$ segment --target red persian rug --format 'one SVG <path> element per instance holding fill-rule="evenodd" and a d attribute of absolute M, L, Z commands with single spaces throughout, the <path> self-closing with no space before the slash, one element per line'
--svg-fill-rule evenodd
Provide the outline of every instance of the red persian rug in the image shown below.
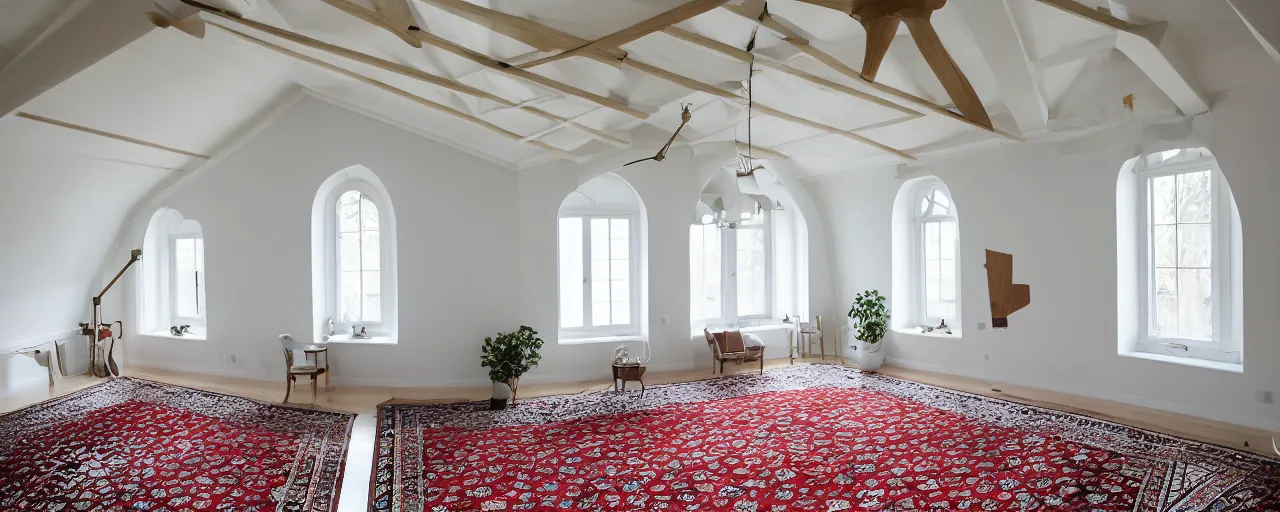
<path fill-rule="evenodd" d="M 296 408 L 130 378 L 119 378 L 0 417 L 0 511 L 191 511 L 195 510 L 328 512 L 335 511 L 354 414 Z"/>
<path fill-rule="evenodd" d="M 370 511 L 633 510 L 833 511 L 849 509 L 1219 511 L 1280 509 L 1280 464 L 1267 458 L 1071 414 L 1042 409 L 826 365 L 785 367 L 757 375 L 741 375 L 700 382 L 650 387 L 642 399 L 610 392 L 529 399 L 509 410 L 490 412 L 484 403 L 380 406 Z"/>

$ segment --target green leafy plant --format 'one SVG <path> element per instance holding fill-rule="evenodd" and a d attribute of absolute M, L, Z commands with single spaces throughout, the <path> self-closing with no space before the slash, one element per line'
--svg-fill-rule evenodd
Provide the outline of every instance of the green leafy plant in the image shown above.
<path fill-rule="evenodd" d="M 527 326 L 521 326 L 516 332 L 499 333 L 496 338 L 486 337 L 482 349 L 481 366 L 489 368 L 489 376 L 492 381 L 505 383 L 518 378 L 538 364 L 541 356 L 538 352 L 545 342 L 537 336 L 538 332 Z"/>
<path fill-rule="evenodd" d="M 858 339 L 870 344 L 879 343 L 885 336 L 888 326 L 890 316 L 885 304 L 886 298 L 876 290 L 868 290 L 857 294 L 848 315 L 853 321 L 853 325 Z"/>

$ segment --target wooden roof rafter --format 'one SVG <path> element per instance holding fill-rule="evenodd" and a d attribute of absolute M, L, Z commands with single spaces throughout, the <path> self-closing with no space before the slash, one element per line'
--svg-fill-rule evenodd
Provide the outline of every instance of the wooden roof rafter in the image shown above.
<path fill-rule="evenodd" d="M 424 43 L 449 52 L 500 73 L 504 73 L 558 92 L 614 109 L 640 119 L 647 119 L 649 114 L 620 101 L 583 90 L 526 70 L 512 66 L 475 51 L 469 49 L 423 30 L 410 30 L 407 35 Z M 346 0 L 319 0 L 357 18 L 395 34 L 399 34 L 380 13 Z M 181 0 L 188 3 L 192 0 Z"/>
<path fill-rule="evenodd" d="M 254 37 L 218 23 L 210 22 L 209 24 L 228 32 L 233 36 L 320 68 L 363 83 L 426 107 L 487 129 L 510 140 L 532 145 L 563 159 L 577 160 L 579 156 L 538 140 L 527 140 L 520 135 L 483 120 L 473 115 L 427 99 L 385 83 L 306 55 Z"/>
<path fill-rule="evenodd" d="M 514 102 L 480 89 L 443 77 L 401 64 L 382 59 L 249 19 L 235 16 L 204 5 L 188 1 L 187 3 L 215 16 L 303 46 L 318 50 L 356 62 L 470 96 L 491 101 L 504 107 L 523 111 L 557 124 L 575 129 L 616 147 L 623 147 L 631 144 L 627 140 L 611 134 L 553 114 L 539 108 Z M 263 46 L 270 49 L 276 45 Z M 253 37 L 242 33 L 243 37 Z"/>

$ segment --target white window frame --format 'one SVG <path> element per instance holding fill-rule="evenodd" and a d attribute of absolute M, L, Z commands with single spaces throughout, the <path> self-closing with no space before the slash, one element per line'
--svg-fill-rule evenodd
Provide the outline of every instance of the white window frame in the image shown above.
<path fill-rule="evenodd" d="M 956 227 L 954 255 L 954 273 L 956 286 L 954 303 L 957 317 L 962 315 L 960 279 L 960 234 L 955 202 L 946 186 L 939 180 L 930 180 L 917 186 L 911 201 L 911 243 L 912 261 L 910 273 L 911 305 L 911 320 L 918 326 L 936 327 L 945 319 L 954 332 L 960 328 L 960 318 L 944 318 L 936 316 L 927 316 L 926 263 L 926 254 L 924 246 L 925 224 L 933 222 L 954 222 Z M 921 202 L 936 191 L 941 192 L 949 202 L 947 215 L 925 214 L 919 211 Z"/>
<path fill-rule="evenodd" d="M 184 239 L 201 240 L 201 259 L 204 259 L 203 252 L 203 233 L 185 233 L 183 234 L 170 234 L 167 249 L 168 283 L 168 304 L 172 326 L 190 325 L 194 328 L 204 328 L 206 324 L 206 317 L 207 304 L 205 287 L 197 287 L 197 297 L 199 313 L 196 317 L 186 317 L 178 315 L 177 270 L 177 260 L 176 241 Z M 207 282 L 207 274 L 203 280 Z"/>
<path fill-rule="evenodd" d="M 637 336 L 641 334 L 640 316 L 641 312 L 640 273 L 641 269 L 640 260 L 643 254 L 640 239 L 639 215 L 629 213 L 581 213 L 569 211 L 561 213 L 557 218 L 557 247 L 559 243 L 559 219 L 578 218 L 582 219 L 583 308 L 583 326 L 569 327 L 560 326 L 560 337 L 566 339 L 614 336 Z M 591 219 L 628 219 L 628 280 L 630 323 L 601 326 L 588 325 L 592 322 L 591 277 L 591 255 L 590 224 Z M 557 254 L 557 274 L 561 271 L 559 267 L 560 259 Z M 557 308 L 560 304 L 559 295 L 557 297 Z"/>
<path fill-rule="evenodd" d="M 1149 166 L 1139 171 L 1138 200 L 1140 218 L 1138 239 L 1139 271 L 1139 333 L 1134 351 L 1234 364 L 1243 362 L 1237 334 L 1232 332 L 1231 312 L 1233 296 L 1232 267 L 1233 201 L 1227 183 L 1214 157 L 1205 155 L 1192 160 L 1178 161 L 1175 155 L 1170 162 Z M 1159 337 L 1152 335 L 1156 295 L 1154 291 L 1153 219 L 1152 182 L 1155 178 L 1209 170 L 1211 177 L 1211 265 L 1213 304 L 1213 339 L 1208 341 L 1176 337 Z M 1139 165 L 1144 164 L 1149 155 L 1142 155 Z"/>
<path fill-rule="evenodd" d="M 396 325 L 394 316 L 396 309 L 388 303 L 396 301 L 395 294 L 387 292 L 394 289 L 395 272 L 391 260 L 389 238 L 385 221 L 389 206 L 384 198 L 369 184 L 361 180 L 351 180 L 336 188 L 324 201 L 326 268 L 326 314 L 334 323 L 335 336 L 344 339 L 350 336 L 352 325 L 362 326 L 366 329 L 368 337 L 393 337 L 392 326 Z M 337 201 L 344 194 L 351 191 L 358 192 L 371 201 L 379 212 L 379 269 L 382 316 L 380 322 L 367 322 L 345 323 L 341 321 L 338 314 L 340 269 L 338 265 L 339 255 L 339 225 L 337 217 Z"/>
<path fill-rule="evenodd" d="M 771 211 L 761 210 L 762 221 L 758 224 L 746 225 L 739 223 L 733 228 L 719 227 L 721 250 L 721 315 L 717 318 L 705 318 L 708 326 L 719 328 L 737 328 L 763 324 L 775 319 L 775 300 L 774 227 Z M 765 238 L 766 312 L 762 314 L 750 315 L 738 315 L 737 286 L 737 230 L 750 229 L 762 230 Z M 701 283 L 695 285 L 700 287 Z"/>

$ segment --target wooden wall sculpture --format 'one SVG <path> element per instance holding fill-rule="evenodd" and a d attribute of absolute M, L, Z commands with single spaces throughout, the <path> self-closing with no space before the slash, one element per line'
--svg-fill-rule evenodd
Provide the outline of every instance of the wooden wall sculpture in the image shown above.
<path fill-rule="evenodd" d="M 988 286 L 992 319 L 992 327 L 997 328 L 1008 328 L 1008 316 L 1028 305 L 1030 301 L 1029 284 L 1013 284 L 1013 255 L 986 249 L 986 262 L 984 266 L 987 272 Z"/>

